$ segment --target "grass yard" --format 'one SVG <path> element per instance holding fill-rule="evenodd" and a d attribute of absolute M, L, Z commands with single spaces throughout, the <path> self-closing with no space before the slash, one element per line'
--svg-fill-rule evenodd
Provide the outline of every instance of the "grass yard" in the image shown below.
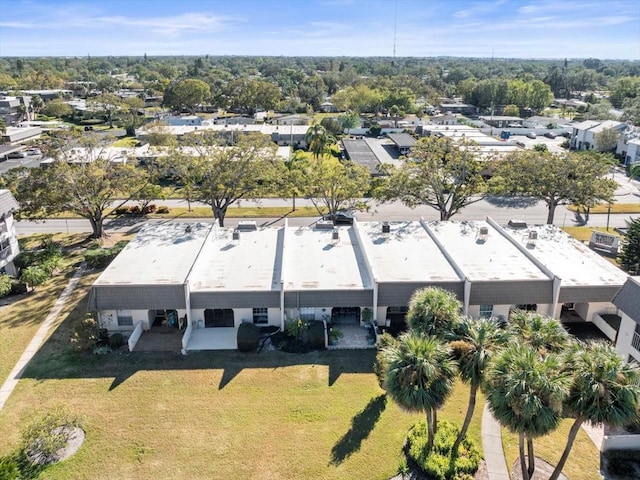
<path fill-rule="evenodd" d="M 607 214 L 608 212 L 612 214 L 635 214 L 640 213 L 640 203 L 630 203 L 632 204 L 624 203 L 612 203 L 609 207 L 609 205 L 605 203 L 603 204 L 599 204 L 591 208 L 590 209 L 590 214 Z M 569 205 L 568 208 L 569 210 L 574 212 L 579 211 L 577 207 L 573 205 Z M 584 212 L 582 209 L 580 211 Z"/>
<path fill-rule="evenodd" d="M 585 432 L 581 429 L 572 448 L 569 458 L 562 472 L 570 479 L 591 480 L 600 480 L 600 453 Z M 534 440 L 534 451 L 537 457 L 542 458 L 551 464 L 555 466 L 560 458 L 564 449 L 570 428 L 573 423 L 573 419 L 565 419 L 557 430 L 551 434 Z M 512 474 L 514 462 L 519 459 L 518 446 L 518 436 L 502 428 L 502 441 L 509 470 Z"/>
<path fill-rule="evenodd" d="M 597 231 L 611 234 L 620 237 L 622 237 L 611 227 L 607 233 L 606 227 L 562 227 L 562 231 L 563 230 L 577 240 L 583 242 L 587 242 L 591 239 L 591 234 L 593 231 Z"/>
<path fill-rule="evenodd" d="M 83 418 L 87 438 L 80 451 L 66 461 L 46 469 L 40 478 L 55 479 L 159 478 L 222 479 L 239 478 L 388 479 L 397 472 L 403 443 L 409 427 L 423 415 L 402 412 L 379 388 L 372 370 L 375 350 L 327 351 L 298 355 L 272 351 L 253 355 L 236 352 L 202 352 L 187 356 L 165 353 L 115 353 L 105 356 L 78 354 L 68 347 L 73 323 L 85 315 L 88 289 L 97 274 L 86 274 L 50 337 L 33 359 L 0 415 L 0 456 L 11 453 L 18 445 L 20 433 L 30 418 L 61 403 Z M 10 369 L 46 313 L 49 303 L 32 304 L 33 297 L 11 306 L 14 326 L 2 328 L 3 336 L 2 363 Z M 466 409 L 468 388 L 460 384 L 438 417 L 461 424 Z M 469 434 L 480 444 L 480 425 L 483 402 L 480 398 Z M 62 281 L 46 295 L 51 305 L 66 282 Z M 28 329 L 19 322 L 26 310 L 33 325 Z"/>

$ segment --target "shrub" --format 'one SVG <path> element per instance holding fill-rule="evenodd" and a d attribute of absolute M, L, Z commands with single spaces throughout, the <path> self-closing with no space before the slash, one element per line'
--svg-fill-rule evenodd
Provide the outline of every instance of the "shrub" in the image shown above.
<path fill-rule="evenodd" d="M 68 440 L 69 432 L 63 427 L 75 427 L 80 426 L 80 419 L 76 416 L 71 414 L 62 407 L 57 407 L 53 410 L 42 414 L 37 417 L 27 426 L 22 435 L 23 450 L 28 458 L 36 463 L 45 465 L 56 461 L 58 451 L 65 446 Z"/>
<path fill-rule="evenodd" d="M 322 321 L 313 321 L 309 323 L 309 327 L 306 333 L 307 342 L 311 348 L 316 349 L 325 349 L 325 330 L 324 325 Z"/>
<path fill-rule="evenodd" d="M 302 335 L 306 332 L 309 326 L 309 323 L 300 319 L 294 321 L 290 321 L 285 324 L 285 330 L 288 335 L 293 338 L 298 339 L 302 339 Z"/>
<path fill-rule="evenodd" d="M 62 256 L 57 254 L 48 257 L 39 263 L 40 268 L 41 268 L 46 272 L 49 277 L 51 277 L 54 271 L 59 267 L 62 262 Z"/>
<path fill-rule="evenodd" d="M 141 211 L 140 206 L 136 205 L 133 205 L 129 207 L 129 213 L 133 215 L 137 215 L 141 213 Z"/>
<path fill-rule="evenodd" d="M 125 341 L 123 335 L 120 333 L 115 333 L 110 336 L 109 341 L 109 345 L 112 349 L 116 349 L 119 348 L 124 345 Z"/>
<path fill-rule="evenodd" d="M 0 479 L 7 480 L 20 480 L 21 476 L 20 470 L 17 462 L 14 458 L 6 457 L 0 457 Z"/>
<path fill-rule="evenodd" d="M 99 329 L 98 324 L 91 314 L 87 314 L 85 318 L 76 322 L 73 333 L 70 340 L 76 349 L 80 351 L 91 351 L 95 347 L 99 337 Z"/>
<path fill-rule="evenodd" d="M 425 473 L 438 480 L 452 480 L 461 474 L 474 474 L 478 469 L 481 459 L 481 455 L 478 449 L 471 440 L 465 437 L 462 442 L 455 459 L 451 459 L 451 450 L 459 431 L 457 427 L 451 423 L 445 421 L 439 422 L 438 430 L 435 436 L 433 449 L 429 451 L 427 443 L 428 436 L 426 422 L 420 420 L 411 430 L 408 435 L 409 455 Z"/>
<path fill-rule="evenodd" d="M 115 208 L 113 213 L 116 215 L 125 215 L 130 213 L 129 208 L 129 206 L 122 206 Z"/>
<path fill-rule="evenodd" d="M 4 274 L 0 274 L 0 298 L 1 298 L 8 295 L 11 291 L 12 281 L 11 279 L 8 275 Z"/>
<path fill-rule="evenodd" d="M 145 206 L 142 208 L 142 214 L 145 215 L 154 213 L 157 209 L 157 206 L 154 204 L 150 204 Z"/>
<path fill-rule="evenodd" d="M 157 213 L 160 214 L 168 214 L 170 211 L 169 207 L 165 206 L 159 206 L 157 210 Z"/>
<path fill-rule="evenodd" d="M 17 295 L 27 293 L 27 284 L 24 282 L 13 280 L 11 284 L 11 293 Z"/>
<path fill-rule="evenodd" d="M 241 323 L 238 329 L 237 336 L 237 340 L 238 350 L 242 352 L 249 352 L 254 351 L 258 348 L 259 340 L 259 328 L 252 323 Z"/>
<path fill-rule="evenodd" d="M 604 453 L 607 460 L 607 467 L 608 473 L 616 475 L 616 476 L 633 478 L 635 472 L 635 468 L 631 462 L 638 457 L 638 451 L 631 451 L 609 450 Z"/>
<path fill-rule="evenodd" d="M 37 266 L 31 266 L 23 269 L 21 276 L 21 280 L 27 284 L 27 285 L 31 286 L 32 290 L 36 287 L 46 282 L 50 275 L 41 267 Z"/>
<path fill-rule="evenodd" d="M 92 250 L 86 251 L 84 255 L 85 261 L 90 268 L 103 268 L 107 266 L 111 261 L 114 257 L 110 249 L 99 249 L 97 250 Z"/>
<path fill-rule="evenodd" d="M 373 368 L 378 381 L 379 386 L 384 390 L 384 383 L 386 375 L 387 367 L 383 352 L 385 348 L 397 344 L 397 340 L 387 332 L 386 332 L 379 336 L 377 347 L 376 359 Z"/>

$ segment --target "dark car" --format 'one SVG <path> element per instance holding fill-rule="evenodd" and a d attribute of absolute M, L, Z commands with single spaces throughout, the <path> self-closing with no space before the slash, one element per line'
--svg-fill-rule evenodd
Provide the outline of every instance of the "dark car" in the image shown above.
<path fill-rule="evenodd" d="M 323 215 L 322 219 L 326 221 L 332 221 L 334 225 L 353 225 L 355 219 L 355 215 L 349 212 L 342 211 L 338 211 L 333 216 L 330 214 Z"/>

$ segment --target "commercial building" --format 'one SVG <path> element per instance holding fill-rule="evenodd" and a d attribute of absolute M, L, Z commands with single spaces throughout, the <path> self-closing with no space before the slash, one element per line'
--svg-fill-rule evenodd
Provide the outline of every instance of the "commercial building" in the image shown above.
<path fill-rule="evenodd" d="M 17 239 L 13 214 L 19 207 L 17 202 L 9 190 L 0 189 L 0 274 L 4 273 L 15 276 L 17 273 L 13 260 L 19 254 L 19 248 Z"/>

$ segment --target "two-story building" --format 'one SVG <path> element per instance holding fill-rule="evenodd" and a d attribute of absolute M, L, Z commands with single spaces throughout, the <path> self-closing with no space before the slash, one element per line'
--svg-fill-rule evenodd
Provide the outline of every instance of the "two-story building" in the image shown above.
<path fill-rule="evenodd" d="M 17 210 L 19 206 L 17 202 L 9 190 L 0 189 L 0 273 L 5 273 L 14 277 L 17 273 L 13 260 L 19 252 L 18 242 L 16 237 L 15 224 L 13 216 L 13 212 Z"/>

